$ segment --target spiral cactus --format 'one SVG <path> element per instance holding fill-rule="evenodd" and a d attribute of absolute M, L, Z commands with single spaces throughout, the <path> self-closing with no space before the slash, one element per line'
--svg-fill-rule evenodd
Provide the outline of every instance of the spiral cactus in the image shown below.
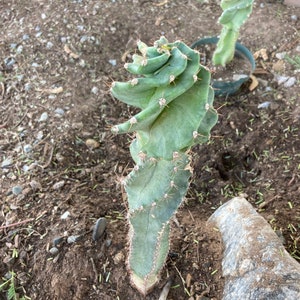
<path fill-rule="evenodd" d="M 239 29 L 245 22 L 251 14 L 254 0 L 221 0 L 221 7 L 223 12 L 219 19 L 219 23 L 223 26 L 218 44 L 217 43 L 217 48 L 213 56 L 213 65 L 220 65 L 224 66 L 233 59 L 234 54 L 235 44 L 238 38 L 239 34 Z"/>
<path fill-rule="evenodd" d="M 133 74 L 141 76 L 126 82 L 114 82 L 111 89 L 112 95 L 121 101 L 140 109 L 138 113 L 127 121 L 112 128 L 113 133 L 123 133 L 136 132 L 135 138 L 132 142 L 130 148 L 131 155 L 136 165 L 126 179 L 124 183 L 128 198 L 129 244 L 129 256 L 127 260 L 132 283 L 142 294 L 146 295 L 159 279 L 159 274 L 165 262 L 169 248 L 170 220 L 182 202 L 187 190 L 191 171 L 188 151 L 194 144 L 206 142 L 209 138 L 210 131 L 217 121 L 217 114 L 212 106 L 214 94 L 210 85 L 210 72 L 199 63 L 199 53 L 179 41 L 171 44 L 163 37 L 150 47 L 140 41 L 136 44 L 142 55 L 133 54 L 133 62 L 125 64 L 125 68 Z"/>

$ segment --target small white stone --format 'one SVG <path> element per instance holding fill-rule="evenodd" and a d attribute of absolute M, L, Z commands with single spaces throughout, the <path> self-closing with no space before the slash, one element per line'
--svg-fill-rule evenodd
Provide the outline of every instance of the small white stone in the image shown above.
<path fill-rule="evenodd" d="M 289 77 L 287 81 L 284 83 L 284 87 L 288 88 L 293 86 L 296 82 L 297 81 L 295 77 Z"/>
<path fill-rule="evenodd" d="M 66 219 L 70 216 L 70 212 L 68 211 L 67 211 L 63 213 L 60 218 L 65 220 Z"/>
<path fill-rule="evenodd" d="M 92 93 L 96 95 L 97 94 L 98 94 L 99 89 L 98 88 L 94 86 L 91 91 Z"/>
<path fill-rule="evenodd" d="M 116 66 L 117 65 L 117 61 L 114 59 L 109 59 L 108 61 L 112 66 Z"/>
<path fill-rule="evenodd" d="M 280 60 L 284 59 L 285 55 L 286 57 L 286 52 L 279 52 L 281 53 L 277 53 L 276 52 L 275 57 Z"/>
<path fill-rule="evenodd" d="M 43 122 L 47 120 L 48 118 L 48 113 L 47 112 L 43 112 L 38 121 L 41 122 Z"/>
<path fill-rule="evenodd" d="M 60 181 L 54 184 L 52 188 L 55 190 L 57 190 L 61 188 L 65 185 L 65 181 L 63 180 L 61 181 Z"/>

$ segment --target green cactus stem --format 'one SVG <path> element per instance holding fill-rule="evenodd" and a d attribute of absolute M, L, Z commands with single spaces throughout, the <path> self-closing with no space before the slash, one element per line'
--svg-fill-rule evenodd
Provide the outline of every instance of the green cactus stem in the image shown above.
<path fill-rule="evenodd" d="M 223 13 L 219 19 L 219 23 L 223 26 L 218 44 L 213 56 L 213 65 L 220 65 L 224 66 L 228 63 L 233 59 L 234 55 L 235 44 L 238 38 L 240 28 L 245 22 L 251 14 L 254 0 L 221 0 L 221 6 Z"/>
<path fill-rule="evenodd" d="M 128 198 L 129 245 L 128 266 L 132 283 L 143 295 L 147 294 L 159 279 L 159 274 L 165 263 L 169 248 L 170 220 L 184 199 L 188 186 L 191 173 L 190 160 L 188 153 L 193 145 L 206 142 L 210 136 L 210 131 L 217 121 L 217 114 L 213 107 L 214 94 L 210 85 L 210 72 L 199 63 L 200 59 L 198 52 L 190 48 L 180 41 L 170 43 L 163 37 L 150 47 L 140 41 L 137 45 L 141 55 L 134 54 L 133 62 L 125 64 L 125 68 L 131 73 L 140 77 L 134 78 L 127 82 L 114 82 L 111 89 L 112 95 L 121 101 L 140 109 L 138 113 L 127 121 L 112 128 L 113 133 L 128 133 L 135 132 L 135 137 L 130 146 L 131 155 L 136 165 L 126 179 L 124 183 Z"/>

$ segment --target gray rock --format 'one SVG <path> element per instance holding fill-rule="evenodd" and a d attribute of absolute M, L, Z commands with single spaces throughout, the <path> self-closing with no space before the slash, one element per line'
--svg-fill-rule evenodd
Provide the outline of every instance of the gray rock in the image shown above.
<path fill-rule="evenodd" d="M 93 228 L 92 239 L 95 241 L 99 240 L 99 239 L 103 234 L 106 228 L 107 223 L 106 218 L 102 217 L 104 218 L 99 218 L 96 222 L 94 229 Z"/>
<path fill-rule="evenodd" d="M 64 237 L 57 237 L 53 239 L 53 246 L 56 247 L 64 241 Z"/>
<path fill-rule="evenodd" d="M 61 181 L 60 181 L 54 184 L 53 187 L 54 190 L 57 190 L 61 188 L 65 185 L 65 181 L 63 180 Z"/>
<path fill-rule="evenodd" d="M 59 116 L 63 116 L 65 112 L 62 108 L 56 108 L 54 112 L 55 112 L 55 114 Z"/>
<path fill-rule="evenodd" d="M 13 163 L 13 159 L 9 157 L 5 159 L 4 159 L 1 164 L 1 168 L 6 168 L 12 165 Z"/>
<path fill-rule="evenodd" d="M 74 243 L 80 240 L 81 236 L 79 235 L 71 235 L 73 236 L 69 236 L 67 239 L 67 243 L 70 244 Z"/>
<path fill-rule="evenodd" d="M 54 256 L 58 254 L 59 253 L 59 249 L 56 247 L 51 247 L 53 248 L 49 249 L 49 252 L 52 253 L 50 254 Z"/>
<path fill-rule="evenodd" d="M 28 144 L 27 144 L 25 145 L 24 145 L 23 149 L 25 153 L 30 153 L 31 152 L 33 148 L 32 145 Z"/>
<path fill-rule="evenodd" d="M 264 218 L 260 216 L 246 199 L 240 197 L 236 197 L 220 207 L 208 220 L 209 225 L 218 227 L 222 237 L 225 249 L 222 263 L 223 275 L 225 278 L 225 286 L 222 300 L 235 300 L 239 299 L 248 300 L 261 300 L 265 299 L 280 300 L 291 300 L 300 299 L 300 265 L 289 254 L 285 249 L 278 237 Z"/>
<path fill-rule="evenodd" d="M 43 122 L 47 120 L 48 118 L 48 113 L 47 112 L 43 112 L 40 117 L 38 121 L 41 122 Z"/>
<path fill-rule="evenodd" d="M 70 212 L 68 211 L 67 211 L 63 213 L 60 218 L 64 220 L 65 220 L 70 216 Z"/>
<path fill-rule="evenodd" d="M 18 186 L 15 186 L 12 188 L 12 192 L 14 195 L 18 195 L 22 193 L 23 189 L 21 186 L 17 185 Z"/>

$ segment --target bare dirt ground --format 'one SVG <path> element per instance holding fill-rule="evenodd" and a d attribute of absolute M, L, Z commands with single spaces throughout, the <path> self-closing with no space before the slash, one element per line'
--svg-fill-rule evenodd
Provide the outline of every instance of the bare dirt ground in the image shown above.
<path fill-rule="evenodd" d="M 109 87 L 113 80 L 128 80 L 128 75 L 123 68 L 124 61 L 130 59 L 138 38 L 150 45 L 163 34 L 171 41 L 180 39 L 189 44 L 201 37 L 219 34 L 220 28 L 216 21 L 221 11 L 215 0 L 164 1 L 111 0 L 103 1 L 79 0 L 31 1 L 0 0 L 0 7 L 0 213 L 0 299 L 9 299 L 8 290 L 15 291 L 20 299 L 104 299 L 143 299 L 131 286 L 126 268 L 126 197 L 119 182 L 133 166 L 129 153 L 130 136 L 113 136 L 110 131 L 111 126 L 125 120 L 133 112 L 110 96 Z M 300 226 L 300 89 L 298 84 L 300 65 L 300 8 L 287 7 L 279 1 L 259 0 L 255 3 L 253 14 L 241 31 L 240 41 L 257 55 L 255 76 L 259 84 L 252 92 L 247 86 L 235 97 L 216 99 L 215 104 L 219 114 L 219 121 L 213 130 L 209 144 L 194 148 L 194 175 L 185 204 L 181 208 L 173 225 L 173 236 L 170 253 L 158 286 L 146 299 L 157 299 L 168 279 L 173 278 L 168 300 L 192 299 L 220 299 L 224 282 L 221 269 L 222 243 L 216 232 L 205 225 L 213 211 L 233 196 L 244 194 L 282 238 L 287 251 L 300 262 L 299 238 Z M 108 222 L 104 235 L 96 242 L 92 240 L 92 230 L 98 217 L 106 217 Z"/>

